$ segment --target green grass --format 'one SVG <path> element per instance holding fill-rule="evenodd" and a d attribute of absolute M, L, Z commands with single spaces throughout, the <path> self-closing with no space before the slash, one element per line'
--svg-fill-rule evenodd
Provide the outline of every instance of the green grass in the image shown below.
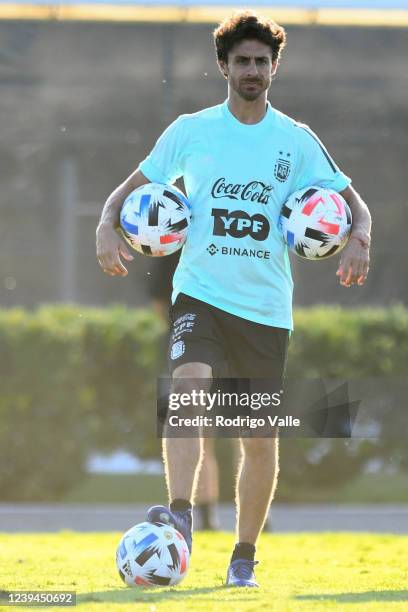
<path fill-rule="evenodd" d="M 288 485 L 281 479 L 277 491 L 276 501 L 291 503 L 396 503 L 408 502 L 408 474 L 362 474 L 344 485 L 321 489 L 292 487 Z M 97 503 L 101 502 L 112 503 L 164 503 L 167 498 L 165 488 L 164 477 L 159 475 L 125 475 L 93 474 L 86 478 L 59 501 L 70 503 Z"/>
<path fill-rule="evenodd" d="M 0 589 L 73 590 L 77 592 L 78 607 L 85 612 L 126 611 L 142 610 L 148 612 L 210 611 L 231 612 L 264 611 L 291 612 L 330 610 L 359 612 L 366 611 L 408 610 L 408 537 L 391 535 L 351 534 L 303 534 L 263 535 L 256 555 L 261 562 L 257 574 L 262 589 L 228 589 L 223 586 L 226 567 L 234 539 L 231 534 L 200 533 L 196 535 L 194 555 L 188 576 L 180 586 L 170 589 L 131 589 L 124 586 L 116 573 L 114 556 L 120 533 L 96 534 L 82 534 L 70 532 L 62 532 L 54 534 L 0 534 Z"/>

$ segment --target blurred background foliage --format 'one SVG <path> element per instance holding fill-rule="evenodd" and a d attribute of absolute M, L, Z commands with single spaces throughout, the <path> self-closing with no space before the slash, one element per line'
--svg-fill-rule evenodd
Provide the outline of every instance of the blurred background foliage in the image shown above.
<path fill-rule="evenodd" d="M 88 308 L 76 306 L 45 306 L 33 311 L 14 309 L 0 311 L 0 374 L 2 382 L 0 397 L 0 488 L 2 500 L 60 500 L 86 477 L 86 460 L 93 451 L 107 452 L 122 448 L 142 458 L 160 457 L 160 443 L 156 436 L 156 379 L 160 372 L 166 325 L 158 315 L 146 309 L 130 309 L 119 305 L 106 309 Z M 338 307 L 321 307 L 296 310 L 296 333 L 291 341 L 288 377 L 309 378 L 319 377 L 351 379 L 371 377 L 405 377 L 408 370 L 408 312 L 405 308 L 344 310 Z M 408 468 L 405 441 L 381 435 L 363 440 L 281 439 L 282 464 L 280 496 L 284 499 L 298 496 L 310 489 L 332 489 L 356 479 L 368 462 L 375 460 L 386 464 L 391 459 L 402 472 Z M 222 467 L 220 489 L 225 500 L 232 499 L 233 453 L 230 440 L 218 440 L 217 449 Z"/>

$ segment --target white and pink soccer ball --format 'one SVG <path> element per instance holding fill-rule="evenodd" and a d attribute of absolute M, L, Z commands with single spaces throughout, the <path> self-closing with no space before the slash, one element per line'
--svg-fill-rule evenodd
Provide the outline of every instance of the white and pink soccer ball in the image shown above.
<path fill-rule="evenodd" d="M 123 535 L 119 543 L 116 554 L 116 563 L 119 574 L 124 583 L 129 587 L 154 586 L 173 586 L 181 582 L 187 573 L 189 565 L 189 551 L 184 537 L 175 529 L 169 525 L 158 523 L 143 522 L 134 526 Z"/>
<path fill-rule="evenodd" d="M 123 236 L 130 246 L 137 251 L 143 254 L 157 257 L 172 254 L 181 248 L 186 240 L 190 219 L 191 206 L 184 194 L 174 186 L 156 183 L 149 183 L 133 191 L 126 199 L 121 210 L 120 219 L 120 228 Z"/>
<path fill-rule="evenodd" d="M 352 219 L 350 208 L 342 196 L 333 190 L 314 186 L 303 189 L 292 194 L 282 209 L 279 222 L 285 241 L 291 251 L 304 258 L 314 260 L 324 259 L 340 252 L 347 242 L 351 231 Z"/>

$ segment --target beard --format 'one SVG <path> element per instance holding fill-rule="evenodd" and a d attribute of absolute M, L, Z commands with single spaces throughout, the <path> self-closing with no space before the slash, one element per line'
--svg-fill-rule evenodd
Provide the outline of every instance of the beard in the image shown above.
<path fill-rule="evenodd" d="M 237 92 L 240 96 L 240 97 L 246 101 L 252 101 L 256 100 L 260 96 L 262 92 L 260 90 L 256 91 L 242 91 L 240 88 Z"/>
<path fill-rule="evenodd" d="M 251 81 L 246 79 L 242 79 L 239 81 L 231 80 L 231 86 L 234 90 L 243 100 L 248 101 L 253 101 L 259 98 L 267 88 L 267 86 L 264 81 L 259 79 Z"/>

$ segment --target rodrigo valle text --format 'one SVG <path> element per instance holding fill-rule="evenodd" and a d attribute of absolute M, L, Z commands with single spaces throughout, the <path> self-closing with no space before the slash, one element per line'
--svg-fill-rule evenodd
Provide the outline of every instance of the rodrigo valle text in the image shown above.
<path fill-rule="evenodd" d="M 236 427 L 253 429 L 262 428 L 268 425 L 271 427 L 300 427 L 300 419 L 287 415 L 283 417 L 268 415 L 266 419 L 262 418 L 257 418 L 246 416 L 238 416 L 230 418 L 219 415 L 211 417 L 200 415 L 190 418 L 180 417 L 177 415 L 171 415 L 168 420 L 169 427 L 206 427 L 227 428 Z"/>

